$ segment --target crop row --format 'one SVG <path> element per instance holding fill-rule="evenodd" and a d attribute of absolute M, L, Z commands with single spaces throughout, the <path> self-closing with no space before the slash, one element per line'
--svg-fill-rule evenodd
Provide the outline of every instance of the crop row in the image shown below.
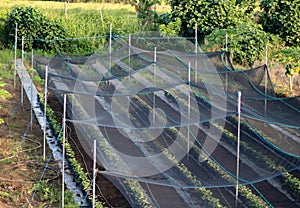
<path fill-rule="evenodd" d="M 300 197 L 300 183 L 299 179 L 293 176 L 289 173 L 287 171 L 283 166 L 278 165 L 271 159 L 265 154 L 263 154 L 252 147 L 248 145 L 246 141 L 240 141 L 241 148 L 245 154 L 251 154 L 254 159 L 261 162 L 265 163 L 266 167 L 279 172 L 281 173 L 283 178 L 284 178 L 284 183 L 288 188 L 289 193 L 294 197 L 296 201 L 299 201 Z M 226 135 L 226 137 L 234 141 L 235 142 L 237 141 L 237 137 L 231 132 L 218 125 L 217 123 L 213 122 L 210 123 Z M 241 125 L 249 131 L 253 133 L 258 133 L 262 136 L 264 136 L 262 132 L 258 132 L 246 123 L 242 121 Z M 235 119 L 237 118 L 231 117 Z"/>
<path fill-rule="evenodd" d="M 248 201 L 247 204 L 250 207 L 268 207 L 268 205 L 258 196 L 252 193 L 251 189 L 250 189 L 245 186 L 241 186 L 239 189 L 240 194 Z M 235 182 L 233 178 L 219 166 L 216 163 L 216 162 L 209 158 L 208 159 L 208 164 L 215 170 L 225 179 L 231 182 Z M 180 138 L 184 140 L 188 139 L 183 135 L 175 128 L 169 128 L 169 130 Z M 182 168 L 183 164 L 178 163 L 179 168 L 187 174 L 189 175 L 188 169 Z M 211 199 L 212 204 L 214 204 L 213 208 L 214 207 L 218 207 L 219 206 L 215 204 L 215 199 Z M 198 148 L 191 147 L 199 154 L 201 154 L 201 153 Z M 141 99 L 139 99 L 141 104 L 145 106 L 145 102 Z M 172 159 L 171 157 L 168 159 Z M 193 176 L 192 178 L 189 179 L 193 179 Z"/>
<path fill-rule="evenodd" d="M 83 169 L 80 164 L 76 159 L 75 157 L 75 153 L 72 148 L 69 142 L 66 139 L 65 145 L 66 157 L 70 165 L 70 167 L 74 175 L 75 180 L 76 184 L 82 186 L 84 190 L 87 194 L 90 188 L 91 182 L 91 181 L 88 176 L 88 175 Z M 47 103 L 46 114 L 47 118 L 50 123 L 51 128 L 53 132 L 56 136 L 57 138 L 60 134 L 61 128 L 62 128 L 60 123 L 57 120 L 55 113 L 51 107 Z M 41 109 L 44 109 L 44 104 L 45 106 L 44 99 L 44 94 L 40 93 L 39 94 L 39 99 L 41 107 Z M 62 145 L 62 138 L 61 135 L 58 139 L 59 145 Z M 98 203 L 100 207 L 102 207 L 101 203 L 97 202 L 97 205 Z M 90 194 L 88 198 L 91 198 Z"/>
<path fill-rule="evenodd" d="M 261 154 L 261 153 L 256 157 L 262 158 L 266 163 L 269 167 L 281 173 L 284 179 L 284 183 L 288 188 L 290 194 L 294 197 L 296 201 L 300 201 L 300 179 L 295 177 L 287 171 L 283 166 L 279 166 L 273 163 L 268 157 Z M 265 139 L 270 141 L 270 139 L 261 131 L 259 131 L 255 129 L 247 123 L 245 122 L 241 122 L 242 127 L 243 127 L 247 130 L 255 134 L 258 134 L 261 138 L 265 138 Z M 233 120 L 237 118 L 233 116 Z M 251 151 L 254 151 L 252 148 Z"/>
<path fill-rule="evenodd" d="M 119 158 L 111 149 L 106 139 L 99 139 L 100 135 L 98 134 L 100 133 L 98 127 L 94 125 L 85 125 L 85 129 L 88 133 L 88 137 L 97 139 L 97 141 L 101 150 L 102 154 L 104 154 L 104 157 L 108 162 L 111 166 L 115 166 L 119 167 L 125 164 L 120 164 L 120 162 Z M 128 188 L 130 191 L 129 193 L 141 207 L 150 208 L 151 204 L 141 187 L 137 182 L 131 179 L 127 179 L 123 182 Z M 82 106 L 79 106 L 77 102 L 72 102 L 72 109 L 78 117 L 78 119 L 82 119 L 86 116 L 86 112 L 82 109 Z M 69 96 L 67 96 L 71 99 L 70 94 Z"/>

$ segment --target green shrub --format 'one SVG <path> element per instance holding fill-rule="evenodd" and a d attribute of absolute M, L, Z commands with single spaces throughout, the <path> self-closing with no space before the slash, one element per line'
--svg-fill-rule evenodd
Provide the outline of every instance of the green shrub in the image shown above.
<path fill-rule="evenodd" d="M 300 46 L 300 0 L 295 0 L 291 1 L 287 0 L 263 0 L 260 5 L 262 11 L 260 15 L 260 21 L 263 26 L 264 30 L 271 33 L 277 34 L 286 41 L 287 45 L 294 46 Z"/>
<path fill-rule="evenodd" d="M 217 47 L 225 48 L 225 40 L 226 32 L 228 35 L 228 50 L 232 51 L 233 57 L 232 57 L 234 62 L 252 67 L 255 61 L 258 60 L 265 55 L 265 48 L 269 38 L 268 34 L 263 31 L 261 25 L 250 22 L 242 22 L 235 27 L 231 27 L 227 29 L 218 29 L 214 30 L 211 34 L 207 36 L 207 39 L 210 44 L 207 46 L 208 48 L 219 46 Z"/>
<path fill-rule="evenodd" d="M 24 45 L 25 50 L 37 49 L 48 50 L 46 51 L 55 50 L 59 50 L 63 45 L 63 41 L 55 41 L 55 39 L 64 38 L 66 34 L 62 22 L 59 20 L 53 20 L 46 17 L 42 12 L 37 9 L 30 7 L 23 7 L 15 6 L 8 15 L 5 21 L 4 30 L 4 39 L 6 45 L 10 45 L 14 44 L 15 40 L 15 29 L 17 23 L 18 31 L 18 36 L 19 40 L 23 35 L 25 40 Z M 21 46 L 21 41 L 18 41 L 18 48 L 22 47 Z"/>
<path fill-rule="evenodd" d="M 194 36 L 194 26 L 196 22 L 198 25 L 198 33 L 201 38 L 211 33 L 214 29 L 219 28 L 226 28 L 231 25 L 236 25 L 236 22 L 239 21 L 240 12 L 239 9 L 235 6 L 235 2 L 230 0 L 218 1 L 205 0 L 201 1 L 195 0 L 176 0 L 171 2 L 172 14 L 172 18 L 178 18 L 182 21 L 181 30 L 181 35 L 186 36 Z"/>
<path fill-rule="evenodd" d="M 161 1 L 159 0 L 131 0 L 131 5 L 134 6 L 137 13 L 137 17 L 139 20 L 141 31 L 143 31 L 147 28 L 151 29 L 155 29 L 155 24 L 158 18 L 158 16 L 156 12 L 153 8 L 155 7 L 156 3 L 158 3 Z"/>

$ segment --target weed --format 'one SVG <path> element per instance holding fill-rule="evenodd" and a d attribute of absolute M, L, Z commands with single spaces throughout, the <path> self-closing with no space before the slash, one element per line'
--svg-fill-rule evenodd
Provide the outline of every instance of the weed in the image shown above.
<path fill-rule="evenodd" d="M 7 192 L 0 191 L 0 197 L 3 198 L 13 199 L 13 196 L 12 196 Z"/>

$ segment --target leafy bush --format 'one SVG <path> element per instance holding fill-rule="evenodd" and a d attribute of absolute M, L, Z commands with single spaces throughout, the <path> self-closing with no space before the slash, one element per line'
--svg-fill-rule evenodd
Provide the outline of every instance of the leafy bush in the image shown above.
<path fill-rule="evenodd" d="M 152 22 L 155 28 L 155 23 L 158 18 L 158 16 L 155 10 L 153 10 L 153 8 L 156 4 L 160 2 L 160 0 L 131 0 L 131 5 L 134 6 L 137 13 L 137 17 L 139 20 L 140 26 L 142 31 L 144 31 L 146 27 L 150 27 L 151 29 L 151 24 Z"/>
<path fill-rule="evenodd" d="M 215 47 L 210 43 L 220 46 L 225 46 L 225 38 L 226 32 L 228 35 L 228 50 L 232 51 L 233 55 L 233 61 L 240 64 L 247 65 L 252 67 L 255 61 L 261 58 L 265 53 L 265 47 L 268 41 L 268 35 L 263 31 L 261 25 L 250 22 L 246 23 L 242 22 L 235 27 L 231 27 L 227 29 L 217 29 L 212 32 L 207 38 L 207 39 L 210 44 L 208 47 Z"/>
<path fill-rule="evenodd" d="M 18 6 L 13 8 L 11 12 L 7 14 L 7 16 L 4 27 L 4 39 L 6 44 L 9 45 L 14 44 L 15 38 L 15 29 L 17 23 L 18 31 L 18 38 L 24 36 L 25 41 L 24 48 L 26 50 L 36 49 L 49 50 L 57 50 L 63 46 L 63 43 L 60 41 L 54 41 L 54 39 L 64 38 L 66 34 L 62 22 L 58 20 L 53 20 L 46 17 L 42 12 L 37 9 L 30 7 L 20 7 Z M 21 41 L 18 41 L 18 48 L 22 47 L 21 46 Z"/>
<path fill-rule="evenodd" d="M 240 11 L 235 5 L 234 1 L 229 0 L 219 1 L 204 0 L 200 1 L 196 0 L 176 0 L 171 2 L 172 14 L 172 18 L 180 18 L 182 22 L 181 29 L 181 35 L 186 36 L 194 36 L 194 26 L 196 22 L 198 25 L 198 33 L 201 38 L 211 33 L 216 28 L 222 29 L 232 25 L 236 25 L 238 20 L 238 16 L 240 16 Z"/>
<path fill-rule="evenodd" d="M 175 19 L 177 20 L 167 23 L 169 24 L 161 24 L 159 25 L 159 29 L 160 33 L 164 36 L 175 36 L 180 32 L 181 24 L 182 23 L 180 19 L 178 18 Z"/>
<path fill-rule="evenodd" d="M 271 33 L 277 34 L 286 41 L 287 45 L 294 46 L 300 46 L 300 0 L 295 0 L 291 1 L 287 0 L 263 0 L 260 5 L 260 6 L 263 11 L 260 15 L 260 21 L 263 26 L 264 30 Z"/>
<path fill-rule="evenodd" d="M 272 58 L 277 60 L 278 63 L 285 65 L 286 70 L 285 75 L 288 76 L 292 76 L 297 73 L 300 74 L 300 48 L 298 47 L 285 47 L 284 49 L 276 51 L 277 52 L 272 53 Z"/>

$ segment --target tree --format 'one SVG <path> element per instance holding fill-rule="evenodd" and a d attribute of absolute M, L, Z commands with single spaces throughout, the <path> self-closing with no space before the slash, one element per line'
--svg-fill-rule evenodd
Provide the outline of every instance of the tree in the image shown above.
<path fill-rule="evenodd" d="M 180 18 L 182 22 L 181 29 L 181 35 L 186 36 L 193 36 L 194 32 L 195 24 L 196 22 L 198 26 L 198 31 L 199 37 L 203 39 L 207 35 L 211 33 L 214 29 L 219 28 L 219 29 L 226 28 L 229 26 L 235 25 L 239 19 L 237 17 L 241 15 L 235 4 L 234 0 L 179 0 L 175 0 L 170 2 L 172 11 L 171 13 L 173 19 Z"/>
<path fill-rule="evenodd" d="M 134 6 L 137 13 L 137 16 L 139 20 L 142 32 L 149 24 L 154 23 L 155 25 L 155 22 L 158 16 L 155 10 L 155 5 L 161 1 L 159 0 L 132 0 L 131 3 L 132 6 Z"/>
<path fill-rule="evenodd" d="M 265 31 L 275 34 L 277 34 L 284 40 L 285 40 L 287 45 L 292 46 L 300 46 L 300 0 L 263 0 L 260 5 L 262 11 L 260 15 L 260 21 Z"/>

